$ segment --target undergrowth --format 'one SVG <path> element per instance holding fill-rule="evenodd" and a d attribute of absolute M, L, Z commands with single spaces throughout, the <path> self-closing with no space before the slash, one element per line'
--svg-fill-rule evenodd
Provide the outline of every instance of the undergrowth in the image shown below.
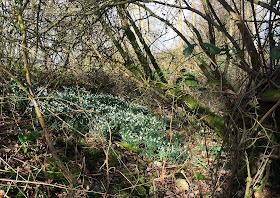
<path fill-rule="evenodd" d="M 87 138 L 94 138 L 100 141 L 105 141 L 109 139 L 111 131 L 112 140 L 123 142 L 137 148 L 140 155 L 145 155 L 156 160 L 164 160 L 168 153 L 168 160 L 171 162 L 177 162 L 185 160 L 188 156 L 188 152 L 185 152 L 185 148 L 180 140 L 180 134 L 174 134 L 172 138 L 171 145 L 169 145 L 170 140 L 165 136 L 166 130 L 166 119 L 156 117 L 148 110 L 144 107 L 137 105 L 133 105 L 127 102 L 122 98 L 109 95 L 100 94 L 95 96 L 83 88 L 68 87 L 64 87 L 60 90 L 56 90 L 51 92 L 47 89 L 35 84 L 35 89 L 40 102 L 40 108 L 43 114 L 48 117 L 47 120 L 48 123 L 53 123 L 53 127 L 64 126 L 68 128 L 70 132 L 77 135 L 76 130 L 83 134 Z M 26 97 L 25 93 L 14 84 L 12 88 L 13 92 L 18 98 L 15 99 L 17 108 L 25 109 L 29 109 L 31 113 L 36 114 L 32 110 L 33 108 L 29 105 L 27 101 L 17 99 Z"/>

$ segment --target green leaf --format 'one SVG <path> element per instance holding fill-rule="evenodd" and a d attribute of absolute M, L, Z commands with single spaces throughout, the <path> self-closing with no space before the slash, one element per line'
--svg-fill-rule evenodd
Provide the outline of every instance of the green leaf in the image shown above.
<path fill-rule="evenodd" d="M 146 183 L 145 179 L 142 177 L 138 179 L 140 180 L 139 181 L 141 184 Z"/>
<path fill-rule="evenodd" d="M 194 46 L 197 44 L 189 44 L 191 45 L 187 45 L 189 46 L 183 50 L 183 55 L 184 53 L 185 57 L 187 57 L 191 55 L 194 49 Z"/>
<path fill-rule="evenodd" d="M 204 180 L 205 179 L 205 175 L 201 174 L 200 172 L 196 171 L 195 173 L 196 175 L 198 180 Z"/>
<path fill-rule="evenodd" d="M 38 139 L 42 134 L 44 132 L 42 130 L 40 131 L 32 131 L 29 136 L 28 139 L 31 141 Z"/>
<path fill-rule="evenodd" d="M 223 50 L 218 47 L 212 44 L 208 43 L 203 43 L 202 45 L 205 47 L 210 54 L 218 54 Z"/>
<path fill-rule="evenodd" d="M 194 75 L 188 72 L 187 71 L 186 69 L 182 69 L 181 68 L 180 73 L 183 77 L 180 77 L 176 79 L 176 84 L 178 84 L 182 82 L 183 81 L 189 86 L 196 86 L 198 85 L 198 81 L 196 79 Z"/>
<path fill-rule="evenodd" d="M 279 59 L 280 57 L 280 48 L 277 46 L 276 46 L 272 48 L 270 52 L 270 55 L 272 59 Z"/>
<path fill-rule="evenodd" d="M 185 78 L 185 83 L 189 86 L 197 86 L 198 85 L 198 81 L 192 78 Z"/>
<path fill-rule="evenodd" d="M 37 139 L 42 135 L 42 131 L 33 131 L 24 135 L 20 135 L 19 138 L 19 139 L 21 142 L 21 143 L 29 141 L 32 141 Z"/>
<path fill-rule="evenodd" d="M 22 145 L 25 146 L 25 142 L 27 142 L 22 138 L 24 137 L 19 137 L 19 139 Z"/>

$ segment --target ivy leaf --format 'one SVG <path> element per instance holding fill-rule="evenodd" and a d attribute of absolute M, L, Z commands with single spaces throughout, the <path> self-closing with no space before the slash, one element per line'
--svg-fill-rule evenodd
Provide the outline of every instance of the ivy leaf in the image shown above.
<path fill-rule="evenodd" d="M 193 86 L 197 86 L 198 84 L 197 80 L 192 78 L 185 78 L 185 82 L 188 86 L 193 87 Z"/>
<path fill-rule="evenodd" d="M 183 55 L 184 53 L 185 57 L 187 57 L 191 55 L 194 49 L 194 46 L 197 44 L 189 44 L 191 45 L 187 45 L 189 46 L 183 50 Z"/>
<path fill-rule="evenodd" d="M 202 45 L 205 47 L 210 54 L 218 54 L 223 50 L 218 47 L 212 44 L 208 43 L 203 43 Z"/>
<path fill-rule="evenodd" d="M 22 139 L 25 141 L 29 141 L 27 140 L 32 141 L 38 139 L 42 134 L 43 131 L 42 130 L 40 131 L 33 131 L 22 136 Z"/>
<path fill-rule="evenodd" d="M 270 55 L 272 59 L 279 59 L 280 57 L 280 48 L 276 46 L 272 48 L 270 52 Z"/>

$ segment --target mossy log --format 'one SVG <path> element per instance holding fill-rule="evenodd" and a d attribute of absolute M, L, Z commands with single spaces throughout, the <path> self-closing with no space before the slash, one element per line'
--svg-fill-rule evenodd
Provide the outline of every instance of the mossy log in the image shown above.
<path fill-rule="evenodd" d="M 217 131 L 221 138 L 224 138 L 226 133 L 226 124 L 223 118 L 218 115 L 211 109 L 207 106 L 202 103 L 198 99 L 191 95 L 184 92 L 184 91 L 177 87 L 168 85 L 169 84 L 159 83 L 161 84 L 157 84 L 157 87 L 164 91 L 165 95 L 173 97 L 177 100 L 176 101 L 183 105 L 186 105 L 189 110 L 196 112 L 210 127 Z"/>
<path fill-rule="evenodd" d="M 268 90 L 267 90 L 261 94 L 261 98 L 260 96 L 261 101 L 266 102 L 278 102 L 280 99 L 280 90 L 276 89 L 270 89 Z"/>

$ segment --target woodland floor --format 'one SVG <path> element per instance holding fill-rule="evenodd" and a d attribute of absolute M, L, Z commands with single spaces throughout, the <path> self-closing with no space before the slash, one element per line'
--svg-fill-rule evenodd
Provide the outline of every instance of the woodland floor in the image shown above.
<path fill-rule="evenodd" d="M 224 197 L 227 182 L 231 176 L 229 155 L 225 151 L 221 151 L 222 143 L 216 135 L 209 130 L 201 130 L 201 126 L 190 127 L 186 140 L 186 144 L 190 154 L 189 159 L 183 163 L 166 163 L 149 159 L 144 156 L 140 156 L 135 152 L 115 142 L 111 147 L 109 158 L 109 170 L 104 165 L 105 156 L 103 151 L 97 149 L 96 141 L 88 139 L 87 142 L 78 137 L 74 137 L 71 133 L 58 129 L 52 129 L 51 134 L 56 148 L 62 160 L 66 163 L 71 173 L 76 176 L 78 184 L 76 188 L 75 197 L 104 197 L 108 180 L 107 173 L 109 173 L 109 184 L 108 197 L 198 197 Z M 0 140 L 1 144 L 0 157 L 0 198 L 5 196 L 8 197 L 65 197 L 66 187 L 68 183 L 62 173 L 57 169 L 56 165 L 46 147 L 45 141 L 41 137 L 34 141 L 30 141 L 29 145 L 23 146 L 19 140 L 17 128 L 25 132 L 31 131 L 36 123 L 17 112 L 14 116 L 17 117 L 17 123 L 12 117 L 4 116 L 0 117 Z M 255 197 L 279 197 L 276 192 L 272 194 L 267 187 L 262 194 L 254 193 Z M 244 196 L 245 185 L 240 183 L 233 197 L 240 197 Z M 180 179 L 184 181 L 181 185 L 176 182 Z"/>

